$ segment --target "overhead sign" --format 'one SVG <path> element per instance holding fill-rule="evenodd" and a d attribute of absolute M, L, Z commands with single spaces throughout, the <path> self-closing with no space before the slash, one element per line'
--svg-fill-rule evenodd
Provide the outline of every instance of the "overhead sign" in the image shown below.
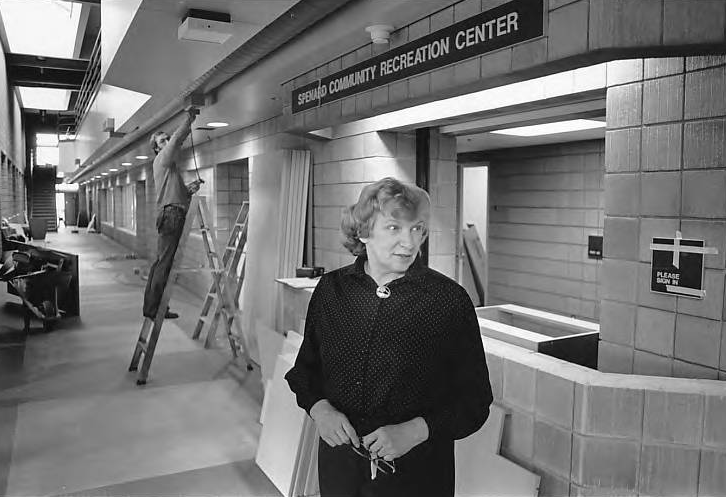
<path fill-rule="evenodd" d="M 651 278 L 651 291 L 661 293 L 703 299 L 705 295 L 703 287 L 703 275 L 704 267 L 703 262 L 704 254 L 717 254 L 717 249 L 710 247 L 705 247 L 704 240 L 686 239 L 681 238 L 681 233 L 677 232 L 676 238 L 653 238 L 650 247 L 652 251 Z"/>
<path fill-rule="evenodd" d="M 292 112 L 297 113 L 345 97 L 475 56 L 538 37 L 543 35 L 543 0 L 513 0 L 396 48 L 306 85 L 292 90 Z"/>

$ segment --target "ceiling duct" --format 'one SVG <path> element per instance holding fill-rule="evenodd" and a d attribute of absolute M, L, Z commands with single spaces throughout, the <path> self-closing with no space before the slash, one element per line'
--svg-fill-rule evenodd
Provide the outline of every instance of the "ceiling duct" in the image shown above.
<path fill-rule="evenodd" d="M 183 40 L 197 41 L 222 44 L 232 36 L 233 31 L 230 13 L 224 13 L 195 9 L 190 9 L 178 28 L 178 39 Z"/>
<path fill-rule="evenodd" d="M 300 0 L 293 7 L 270 23 L 248 41 L 236 49 L 228 56 L 190 84 L 179 96 L 171 101 L 148 121 L 124 137 L 121 141 L 102 148 L 93 153 L 84 163 L 85 169 L 77 172 L 71 181 L 76 181 L 86 177 L 105 161 L 134 147 L 136 141 L 141 139 L 161 123 L 170 119 L 182 111 L 187 97 L 194 92 L 210 92 L 246 70 L 319 21 L 354 0 Z"/>

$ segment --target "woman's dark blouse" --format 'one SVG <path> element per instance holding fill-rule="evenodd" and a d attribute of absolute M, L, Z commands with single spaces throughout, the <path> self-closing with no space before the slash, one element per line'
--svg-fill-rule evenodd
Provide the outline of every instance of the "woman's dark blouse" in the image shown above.
<path fill-rule="evenodd" d="M 376 282 L 363 271 L 365 258 L 359 257 L 354 264 L 326 274 L 320 280 L 311 298 L 306 318 L 304 339 L 295 364 L 286 377 L 299 405 L 309 413 L 312 406 L 321 399 L 327 399 L 334 407 L 347 416 L 360 437 L 384 425 L 401 423 L 421 415 L 429 427 L 429 440 L 463 438 L 479 429 L 488 416 L 492 395 L 477 318 L 470 298 L 460 285 L 416 260 L 404 276 L 389 283 L 391 296 L 385 300 L 376 296 Z"/>

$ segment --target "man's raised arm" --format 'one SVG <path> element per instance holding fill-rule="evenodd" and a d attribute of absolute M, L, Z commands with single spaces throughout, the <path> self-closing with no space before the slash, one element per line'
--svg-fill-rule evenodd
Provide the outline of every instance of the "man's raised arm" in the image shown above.
<path fill-rule="evenodd" d="M 191 107 L 186 113 L 185 119 L 173 133 L 169 140 L 167 147 L 168 147 L 172 150 L 178 150 L 191 131 L 191 125 L 199 112 L 197 108 Z"/>

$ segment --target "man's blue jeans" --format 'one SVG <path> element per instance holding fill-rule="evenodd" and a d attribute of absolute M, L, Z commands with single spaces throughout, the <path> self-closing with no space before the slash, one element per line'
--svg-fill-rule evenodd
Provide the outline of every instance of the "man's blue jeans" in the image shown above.
<path fill-rule="evenodd" d="M 157 256 L 150 270 L 144 295 L 143 316 L 151 318 L 155 318 L 168 278 L 181 235 L 183 230 L 186 212 L 183 208 L 173 205 L 167 205 L 157 217 L 156 226 L 159 234 L 158 241 Z"/>

